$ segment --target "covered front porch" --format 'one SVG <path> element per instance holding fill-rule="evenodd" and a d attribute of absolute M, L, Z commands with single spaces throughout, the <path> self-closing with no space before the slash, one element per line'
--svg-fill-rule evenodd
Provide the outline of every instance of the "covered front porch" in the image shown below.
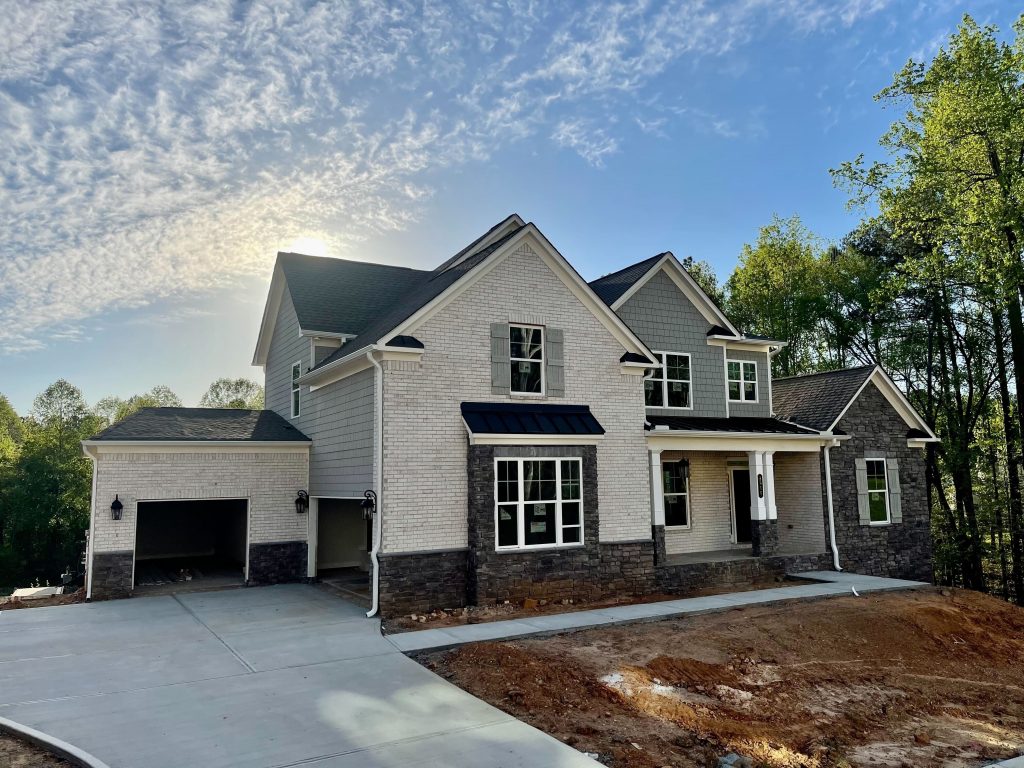
<path fill-rule="evenodd" d="M 648 432 L 652 479 L 652 525 L 658 566 L 728 563 L 747 559 L 818 555 L 828 552 L 827 506 L 820 461 L 822 434 L 766 418 L 759 427 L 787 431 L 723 434 L 722 430 L 665 429 L 656 427 Z"/>

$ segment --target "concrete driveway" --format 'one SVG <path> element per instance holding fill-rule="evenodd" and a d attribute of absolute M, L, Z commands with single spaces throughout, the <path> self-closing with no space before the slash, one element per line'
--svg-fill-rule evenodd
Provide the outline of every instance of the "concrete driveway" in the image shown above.
<path fill-rule="evenodd" d="M 451 767 L 592 768 L 597 764 L 569 747 L 458 689 L 398 652 L 360 608 L 310 585 L 286 585 L 0 612 L 0 715 L 67 741 L 117 768 L 264 766 L 281 768 L 310 763 L 318 768 Z"/>

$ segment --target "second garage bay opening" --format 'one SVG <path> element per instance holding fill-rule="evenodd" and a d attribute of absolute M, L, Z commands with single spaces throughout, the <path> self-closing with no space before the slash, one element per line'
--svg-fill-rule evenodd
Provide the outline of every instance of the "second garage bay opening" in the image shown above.
<path fill-rule="evenodd" d="M 135 556 L 135 586 L 137 592 L 166 592 L 184 589 L 218 588 L 245 584 L 246 575 L 248 516 L 248 503 L 246 499 L 212 499 L 180 501 L 139 501 Z"/>

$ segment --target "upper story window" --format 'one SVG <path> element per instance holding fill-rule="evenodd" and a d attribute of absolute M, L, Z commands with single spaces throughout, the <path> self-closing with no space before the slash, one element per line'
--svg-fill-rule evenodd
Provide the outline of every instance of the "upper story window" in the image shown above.
<path fill-rule="evenodd" d="M 509 336 L 511 376 L 510 392 L 514 394 L 544 394 L 544 347 L 543 328 L 538 326 L 509 325 Z"/>
<path fill-rule="evenodd" d="M 686 353 L 655 352 L 663 367 L 651 373 L 645 381 L 645 402 L 648 407 L 659 407 L 692 409 L 691 392 L 691 372 L 690 355 Z"/>
<path fill-rule="evenodd" d="M 758 402 L 757 383 L 757 363 L 748 361 L 727 360 L 727 370 L 728 400 L 739 402 Z"/>
<path fill-rule="evenodd" d="M 300 416 L 300 388 L 296 380 L 301 376 L 301 361 L 293 363 L 291 374 L 291 414 L 292 418 Z"/>
<path fill-rule="evenodd" d="M 583 544 L 581 459 L 577 458 L 564 459 L 499 459 L 495 461 L 496 499 L 496 548 L 501 549 L 516 549 L 576 545 Z"/>
<path fill-rule="evenodd" d="M 887 482 L 886 464 L 885 459 L 867 459 L 865 462 L 866 470 L 869 519 L 871 524 L 885 524 L 890 522 L 889 496 Z"/>

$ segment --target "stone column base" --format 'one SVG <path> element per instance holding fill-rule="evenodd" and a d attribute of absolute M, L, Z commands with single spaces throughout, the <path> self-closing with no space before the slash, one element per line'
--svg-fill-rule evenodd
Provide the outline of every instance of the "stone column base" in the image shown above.
<path fill-rule="evenodd" d="M 779 547 L 778 520 L 753 520 L 751 527 L 752 554 L 756 557 L 767 557 L 777 555 Z"/>
<path fill-rule="evenodd" d="M 665 525 L 652 525 L 652 537 L 654 544 L 654 564 L 659 565 L 664 564 L 667 556 L 666 550 Z"/>
<path fill-rule="evenodd" d="M 92 599 L 103 599 L 123 597 L 128 597 L 131 593 L 133 586 L 132 580 L 133 576 L 134 553 L 131 549 L 126 551 L 94 552 L 92 558 L 92 586 L 91 595 Z"/>

